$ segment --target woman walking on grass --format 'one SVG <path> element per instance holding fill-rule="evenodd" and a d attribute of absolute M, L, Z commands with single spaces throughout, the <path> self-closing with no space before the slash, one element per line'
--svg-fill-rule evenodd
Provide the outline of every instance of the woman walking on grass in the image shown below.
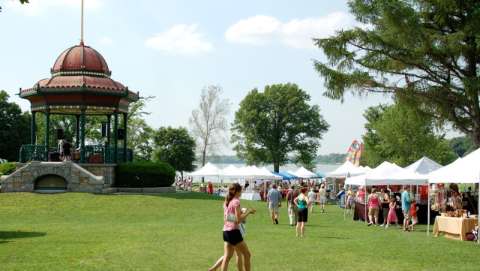
<path fill-rule="evenodd" d="M 302 187 L 300 191 L 300 194 L 294 199 L 294 203 L 297 207 L 298 211 L 298 217 L 296 229 L 296 236 L 299 237 L 304 237 L 304 230 L 305 224 L 308 220 L 308 207 L 309 201 L 307 196 L 305 195 L 307 191 L 307 187 Z"/>
<path fill-rule="evenodd" d="M 320 204 L 320 206 L 323 214 L 325 211 L 325 206 L 327 202 L 327 193 L 324 182 L 322 183 L 318 193 L 319 194 Z"/>
<path fill-rule="evenodd" d="M 228 270 L 228 266 L 234 252 L 236 252 L 238 257 L 243 261 L 243 270 L 250 271 L 250 261 L 251 255 L 247 245 L 243 239 L 240 229 L 239 224 L 246 219 L 249 214 L 255 214 L 255 209 L 249 209 L 242 213 L 239 199 L 241 195 L 242 189 L 238 183 L 234 183 L 229 186 L 228 193 L 225 200 L 224 207 L 224 225 L 223 229 L 224 251 L 223 262 L 222 260 L 221 270 L 224 271 Z M 241 265 L 238 270 L 242 270 Z"/>
<path fill-rule="evenodd" d="M 370 195 L 368 197 L 368 213 L 369 221 L 368 226 L 370 226 L 373 224 L 378 225 L 378 219 L 379 213 L 380 201 L 377 194 L 376 195 L 376 190 L 377 189 L 373 188 Z"/>

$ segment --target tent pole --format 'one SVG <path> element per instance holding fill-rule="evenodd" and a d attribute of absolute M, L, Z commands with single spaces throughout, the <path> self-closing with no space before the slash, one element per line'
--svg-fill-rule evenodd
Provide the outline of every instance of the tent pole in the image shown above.
<path fill-rule="evenodd" d="M 430 200 L 431 202 L 430 195 L 430 183 L 428 183 L 427 192 L 428 196 L 427 211 L 427 236 L 431 235 L 430 234 L 430 227 L 431 213 Z"/>

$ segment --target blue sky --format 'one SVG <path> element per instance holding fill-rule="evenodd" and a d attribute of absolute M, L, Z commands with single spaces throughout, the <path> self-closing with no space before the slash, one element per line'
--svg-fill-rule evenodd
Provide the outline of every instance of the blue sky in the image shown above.
<path fill-rule="evenodd" d="M 325 60 L 321 50 L 313 48 L 310 40 L 312 36 L 325 37 L 337 29 L 350 27 L 355 23 L 348 13 L 347 1 L 304 0 L 300 1 L 282 0 L 249 0 L 237 1 L 215 0 L 140 0 L 136 1 L 86 0 L 85 43 L 98 50 L 106 59 L 112 72 L 112 78 L 147 96 L 156 96 L 146 109 L 152 113 L 147 120 L 152 127 L 169 126 L 187 126 L 192 111 L 197 105 L 201 90 L 205 85 L 216 84 L 224 88 L 224 96 L 232 102 L 230 121 L 242 98 L 253 88 L 262 88 L 267 84 L 295 82 L 312 96 L 311 104 L 319 104 L 324 117 L 331 126 L 329 132 L 324 136 L 320 153 L 344 152 L 353 139 L 360 138 L 364 131 L 363 111 L 369 106 L 388 102 L 389 98 L 382 96 L 372 96 L 365 98 L 347 96 L 344 103 L 323 97 L 323 81 L 313 69 L 312 59 Z M 3 10 L 0 16 L 2 38 L 0 54 L 0 89 L 6 89 L 13 97 L 20 87 L 30 87 L 39 80 L 49 76 L 49 71 L 57 56 L 65 49 L 79 42 L 80 22 L 80 0 L 32 0 L 30 5 L 21 6 L 9 0 L 0 0 Z M 29 104 L 14 97 L 24 110 L 28 110 Z M 232 153 L 226 148 L 224 153 Z"/>

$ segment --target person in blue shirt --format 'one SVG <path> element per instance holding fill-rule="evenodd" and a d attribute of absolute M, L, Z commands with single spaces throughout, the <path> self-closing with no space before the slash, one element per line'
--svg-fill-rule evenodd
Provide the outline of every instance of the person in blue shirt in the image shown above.
<path fill-rule="evenodd" d="M 272 188 L 268 192 L 267 197 L 268 207 L 270 211 L 272 222 L 274 224 L 278 224 L 279 208 L 281 205 L 282 198 L 281 194 L 277 189 L 277 185 L 273 183 Z"/>
<path fill-rule="evenodd" d="M 404 190 L 401 195 L 402 211 L 404 217 L 403 226 L 403 230 L 406 231 L 409 229 L 410 211 L 411 201 L 409 192 L 410 188 L 409 186 L 404 186 L 403 190 Z"/>

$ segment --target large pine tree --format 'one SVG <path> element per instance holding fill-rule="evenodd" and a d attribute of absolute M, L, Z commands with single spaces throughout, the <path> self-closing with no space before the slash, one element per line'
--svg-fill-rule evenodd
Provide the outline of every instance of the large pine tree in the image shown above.
<path fill-rule="evenodd" d="M 378 93 L 392 93 L 413 106 L 435 118 L 440 123 L 450 122 L 453 126 L 471 137 L 477 147 L 480 147 L 480 104 L 479 100 L 480 88 L 479 68 L 480 62 L 480 0 L 353 0 L 348 3 L 352 13 L 363 25 L 354 29 L 338 32 L 335 36 L 324 39 L 317 39 L 316 43 L 326 54 L 328 62 L 324 63 L 316 61 L 314 66 L 324 78 L 327 89 L 325 95 L 334 99 L 342 99 L 348 90 L 357 94 Z"/>

